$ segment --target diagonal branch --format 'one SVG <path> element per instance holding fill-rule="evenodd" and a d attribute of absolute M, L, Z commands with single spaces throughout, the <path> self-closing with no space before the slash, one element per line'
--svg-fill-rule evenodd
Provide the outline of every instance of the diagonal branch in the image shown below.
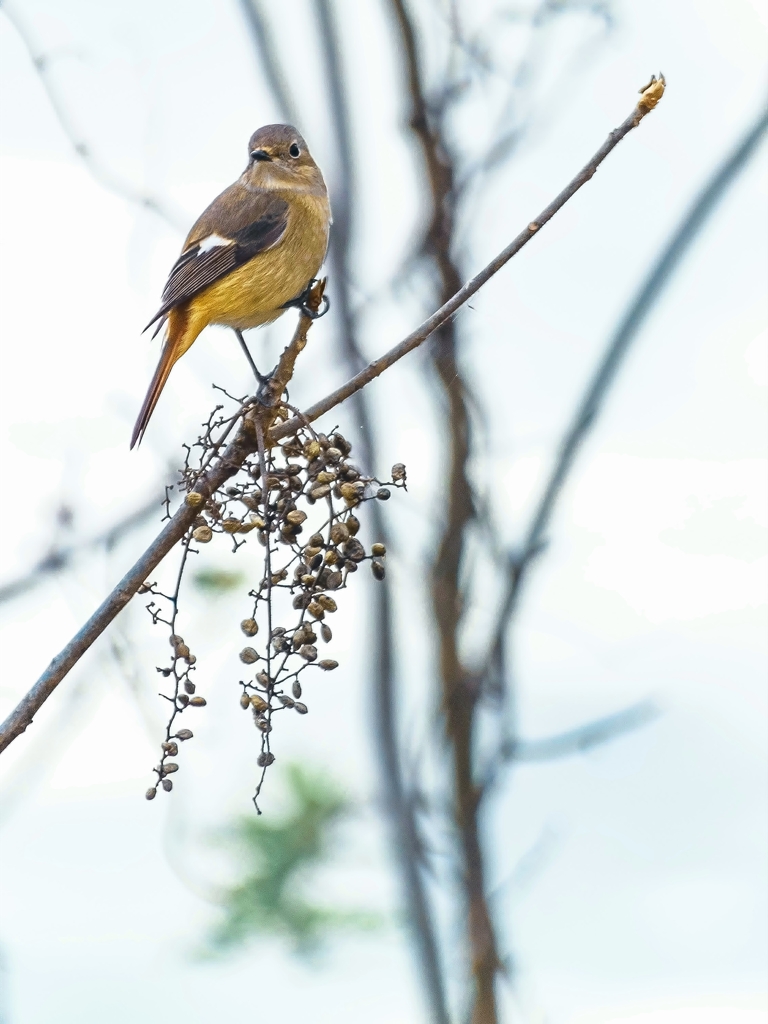
<path fill-rule="evenodd" d="M 0 727 L 0 753 L 31 724 L 34 716 L 60 683 L 130 600 L 165 556 L 183 538 L 196 517 L 200 502 L 190 502 L 188 497 L 162 531 L 82 628 L 54 659 L 32 688 Z M 236 436 L 196 481 L 194 491 L 208 499 L 227 479 L 236 474 L 249 454 L 257 449 L 256 427 L 271 425 L 275 418 L 274 395 L 269 393 L 265 405 L 254 400 L 244 407 L 239 415 L 231 420 L 219 442 L 221 446 L 234 426 L 238 426 Z M 284 388 L 290 378 L 297 355 L 306 344 L 308 331 L 313 321 L 308 315 L 301 314 L 292 342 L 284 350 L 272 379 Z M 314 286 L 308 304 L 315 312 L 319 309 L 324 288 L 323 280 Z"/>
<path fill-rule="evenodd" d="M 451 319 L 456 312 L 532 239 L 535 235 L 595 173 L 599 166 L 616 146 L 640 121 L 653 107 L 646 106 L 641 98 L 631 115 L 611 133 L 605 143 L 557 197 L 482 270 L 466 283 L 417 328 L 397 345 L 372 362 L 343 385 L 304 411 L 303 416 L 313 421 L 345 401 L 406 355 L 418 347 L 440 327 Z M 272 429 L 271 436 L 275 440 L 295 432 L 304 420 L 295 417 Z"/>
<path fill-rule="evenodd" d="M 650 108 L 644 103 L 644 96 L 630 116 L 609 138 L 594 157 L 552 204 L 482 271 L 462 288 L 420 327 L 381 358 L 372 363 L 343 386 L 313 406 L 302 415 L 270 428 L 267 439 L 270 444 L 296 431 L 305 420 L 313 421 L 348 398 L 421 343 L 438 327 L 445 322 L 507 262 L 511 259 L 592 175 L 598 166 L 622 138 L 637 125 Z M 181 538 L 195 517 L 195 510 L 183 504 L 168 524 L 85 625 L 57 657 L 0 728 L 0 752 L 25 730 L 35 714 L 71 669 L 127 603 L 152 571 Z M 252 432 L 243 420 L 237 437 L 201 479 L 196 489 L 207 496 L 235 473 L 253 447 Z M 311 319 L 302 315 L 296 332 L 307 331 L 311 325 Z"/>

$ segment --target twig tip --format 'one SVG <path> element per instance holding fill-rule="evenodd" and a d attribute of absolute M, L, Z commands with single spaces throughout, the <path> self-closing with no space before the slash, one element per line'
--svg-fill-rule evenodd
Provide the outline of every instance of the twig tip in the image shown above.
<path fill-rule="evenodd" d="M 650 81 L 638 91 L 642 96 L 637 106 L 647 111 L 652 110 L 658 103 L 664 94 L 666 83 L 664 75 L 660 73 L 658 78 L 652 74 Z"/>

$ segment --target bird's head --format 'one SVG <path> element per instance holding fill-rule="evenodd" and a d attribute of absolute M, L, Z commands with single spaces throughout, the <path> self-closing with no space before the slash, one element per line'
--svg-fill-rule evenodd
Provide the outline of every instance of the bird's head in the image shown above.
<path fill-rule="evenodd" d="M 293 126 L 282 124 L 273 124 L 259 128 L 252 136 L 249 142 L 249 162 L 242 176 L 246 184 L 260 188 L 295 188 L 325 193 L 325 185 L 320 171 L 311 155 L 301 134 Z"/>

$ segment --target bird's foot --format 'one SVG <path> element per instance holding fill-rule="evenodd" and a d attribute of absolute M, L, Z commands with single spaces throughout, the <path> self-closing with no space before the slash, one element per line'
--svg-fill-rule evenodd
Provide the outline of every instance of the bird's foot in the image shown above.
<path fill-rule="evenodd" d="M 283 304 L 282 308 L 298 308 L 302 314 L 308 317 L 313 321 L 325 315 L 330 307 L 330 301 L 328 296 L 324 293 L 321 300 L 321 304 L 319 310 L 313 310 L 308 304 L 312 289 L 317 282 L 317 279 L 313 279 L 307 286 L 304 291 L 294 298 Z"/>
<path fill-rule="evenodd" d="M 279 366 L 276 365 L 270 373 L 266 375 L 258 374 L 259 384 L 256 394 L 256 401 L 263 406 L 271 407 L 277 404 L 282 394 L 284 389 L 277 391 L 278 386 L 275 381 L 275 375 Z"/>

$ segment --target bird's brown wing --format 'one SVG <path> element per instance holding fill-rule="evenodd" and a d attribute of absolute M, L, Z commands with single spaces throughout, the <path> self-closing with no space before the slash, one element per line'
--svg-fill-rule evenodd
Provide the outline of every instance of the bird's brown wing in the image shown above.
<path fill-rule="evenodd" d="M 268 192 L 254 192 L 237 183 L 219 196 L 202 215 L 191 230 L 181 255 L 172 269 L 162 295 L 161 307 L 144 330 L 166 316 L 170 309 L 190 299 L 261 252 L 276 244 L 284 234 L 288 219 L 288 202 Z"/>

